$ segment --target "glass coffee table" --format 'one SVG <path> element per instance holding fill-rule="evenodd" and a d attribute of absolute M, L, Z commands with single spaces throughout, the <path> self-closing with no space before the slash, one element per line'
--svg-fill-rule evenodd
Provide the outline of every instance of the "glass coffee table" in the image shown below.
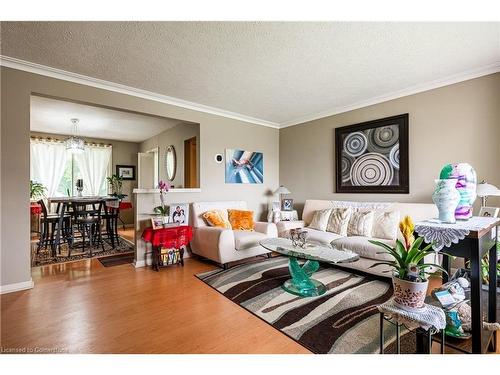
<path fill-rule="evenodd" d="M 331 245 L 324 244 L 317 242 L 306 242 L 305 247 L 293 246 L 292 240 L 284 238 L 270 238 L 260 241 L 260 245 L 268 250 L 282 254 L 289 257 L 289 268 L 291 279 L 287 280 L 283 285 L 283 289 L 292 294 L 304 297 L 318 296 L 324 294 L 327 290 L 324 284 L 310 277 L 319 269 L 319 262 L 334 264 L 352 262 L 359 260 L 359 255 L 353 252 L 334 249 Z M 307 261 L 302 266 L 298 263 L 298 259 L 303 259 Z"/>

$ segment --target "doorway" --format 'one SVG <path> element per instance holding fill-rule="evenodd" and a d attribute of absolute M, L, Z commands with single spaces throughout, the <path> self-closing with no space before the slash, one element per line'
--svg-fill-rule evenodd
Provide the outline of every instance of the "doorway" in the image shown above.
<path fill-rule="evenodd" d="M 193 137 L 184 141 L 184 153 L 185 157 L 184 168 L 184 184 L 185 188 L 195 188 L 199 186 L 198 183 L 197 157 L 197 142 L 196 137 Z"/>

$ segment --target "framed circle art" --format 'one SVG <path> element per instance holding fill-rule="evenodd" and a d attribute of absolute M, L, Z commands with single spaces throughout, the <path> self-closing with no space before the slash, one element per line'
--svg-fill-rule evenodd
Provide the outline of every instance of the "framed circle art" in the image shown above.
<path fill-rule="evenodd" d="M 395 116 L 342 127 L 335 128 L 336 162 L 336 193 L 409 193 L 408 130 L 408 113 Z"/>

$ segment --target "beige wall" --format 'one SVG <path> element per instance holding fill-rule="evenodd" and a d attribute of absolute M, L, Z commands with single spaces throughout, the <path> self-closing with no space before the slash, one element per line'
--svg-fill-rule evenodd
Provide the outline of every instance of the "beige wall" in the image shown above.
<path fill-rule="evenodd" d="M 174 180 L 169 182 L 176 188 L 180 188 L 184 187 L 184 141 L 191 138 L 196 137 L 198 153 L 197 151 L 198 175 L 198 186 L 199 184 L 199 159 L 200 155 L 199 151 L 200 139 L 200 129 L 199 124 L 182 123 L 166 130 L 158 135 L 150 138 L 140 144 L 140 151 L 145 152 L 153 149 L 159 146 L 159 180 L 167 180 L 166 171 L 166 150 L 168 146 L 173 145 L 175 149 L 177 160 L 177 168 Z"/>
<path fill-rule="evenodd" d="M 112 174 L 116 173 L 116 165 L 134 165 L 136 168 L 136 178 L 137 176 L 137 154 L 139 151 L 139 143 L 120 141 L 96 138 L 82 137 L 87 142 L 110 144 L 112 145 L 112 167 L 111 172 Z M 129 181 L 131 180 L 123 180 L 123 193 L 128 196 L 124 199 L 132 201 L 133 198 L 132 193 L 133 189 L 137 187 L 137 180 Z M 120 215 L 125 224 L 133 224 L 134 215 L 133 214 L 133 210 L 126 210 L 120 213 Z M 50 137 L 58 139 L 64 139 L 68 136 L 62 135 L 38 132 L 30 132 L 30 135 L 44 137 Z"/>
<path fill-rule="evenodd" d="M 300 205 L 308 198 L 345 200 L 419 202 L 430 202 L 434 186 L 434 179 L 438 177 L 441 168 L 444 164 L 452 162 L 468 162 L 476 169 L 479 181 L 484 179 L 500 187 L 500 73 L 479 78 L 382 103 L 286 128 L 280 130 L 280 182 L 292 191 L 291 197 Z M 335 194 L 335 155 L 334 128 L 409 112 L 409 148 L 410 194 Z M 500 198 L 490 198 L 491 205 L 500 206 Z"/>
<path fill-rule="evenodd" d="M 268 192 L 277 188 L 278 180 L 279 133 L 277 129 L 254 125 L 240 121 L 117 93 L 4 67 L 1 67 L 1 193 L 1 285 L 28 282 L 30 278 L 29 239 L 29 210 L 23 208 L 29 206 L 29 194 L 28 190 L 29 168 L 30 94 L 35 93 L 146 113 L 200 124 L 200 167 L 201 193 L 170 193 L 167 199 L 171 202 L 188 202 L 206 200 L 224 200 L 245 199 L 259 217 L 263 217 Z M 263 184 L 229 185 L 224 184 L 224 165 L 215 163 L 214 158 L 215 153 L 223 153 L 225 148 L 239 148 L 264 152 L 264 167 L 265 175 Z"/>

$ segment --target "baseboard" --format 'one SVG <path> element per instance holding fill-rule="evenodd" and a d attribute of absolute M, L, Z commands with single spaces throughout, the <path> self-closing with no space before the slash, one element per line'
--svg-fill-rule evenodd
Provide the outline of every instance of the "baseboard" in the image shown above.
<path fill-rule="evenodd" d="M 34 287 L 34 283 L 32 279 L 28 281 L 4 285 L 0 286 L 0 294 L 12 293 L 15 292 L 30 289 Z"/>

